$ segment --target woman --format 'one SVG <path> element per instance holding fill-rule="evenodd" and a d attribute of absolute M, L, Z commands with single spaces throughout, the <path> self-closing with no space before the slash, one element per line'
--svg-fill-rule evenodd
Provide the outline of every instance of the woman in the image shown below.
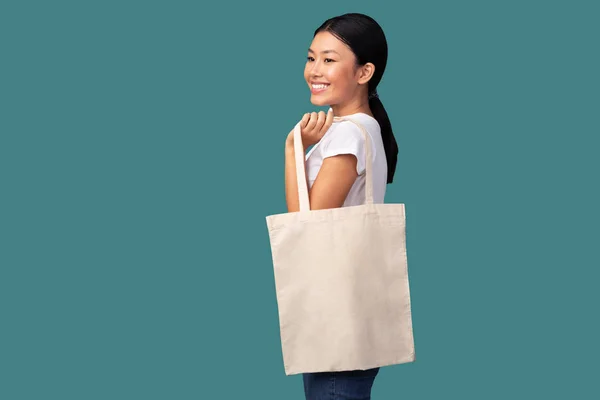
<path fill-rule="evenodd" d="M 376 90 L 385 70 L 387 59 L 387 42 L 382 29 L 371 17 L 357 13 L 349 13 L 329 19 L 316 30 L 310 47 L 304 72 L 305 79 L 311 91 L 311 103 L 318 106 L 330 105 L 329 113 L 306 113 L 300 122 L 303 148 L 314 145 L 306 156 L 306 168 L 311 210 L 359 205 L 365 202 L 365 172 L 366 164 L 365 143 L 362 131 L 350 121 L 333 121 L 333 116 L 348 116 L 360 122 L 367 130 L 372 144 L 373 186 L 374 202 L 383 204 L 387 183 L 392 183 L 395 170 L 398 150 L 389 119 Z M 370 399 L 371 389 L 379 368 L 365 370 L 313 373 L 303 373 L 304 390 L 307 400 L 335 399 Z M 292 130 L 286 139 L 285 152 L 285 183 L 288 212 L 299 212 L 299 205 L 294 156 L 294 139 Z"/>

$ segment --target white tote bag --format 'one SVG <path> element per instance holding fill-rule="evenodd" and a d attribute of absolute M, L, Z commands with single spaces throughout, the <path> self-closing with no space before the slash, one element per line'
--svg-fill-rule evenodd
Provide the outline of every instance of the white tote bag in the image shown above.
<path fill-rule="evenodd" d="M 300 208 L 298 212 L 270 215 L 266 217 L 273 263 L 283 359 L 286 375 L 315 372 L 362 370 L 389 365 L 407 363 L 415 360 L 407 263 L 404 204 L 373 203 L 371 142 L 363 125 L 348 117 L 335 117 L 334 120 L 350 120 L 359 126 L 366 138 L 366 202 L 362 205 L 328 209 L 310 210 L 305 170 L 305 155 L 301 145 L 300 122 L 294 128 L 295 156 Z"/>

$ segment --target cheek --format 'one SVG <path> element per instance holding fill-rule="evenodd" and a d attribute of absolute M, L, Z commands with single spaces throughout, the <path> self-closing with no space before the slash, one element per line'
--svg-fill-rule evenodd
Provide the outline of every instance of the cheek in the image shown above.
<path fill-rule="evenodd" d="M 328 81 L 335 85 L 335 89 L 343 92 L 348 85 L 349 80 L 347 75 L 347 71 L 341 68 L 332 68 L 328 71 L 328 75 L 327 77 Z"/>

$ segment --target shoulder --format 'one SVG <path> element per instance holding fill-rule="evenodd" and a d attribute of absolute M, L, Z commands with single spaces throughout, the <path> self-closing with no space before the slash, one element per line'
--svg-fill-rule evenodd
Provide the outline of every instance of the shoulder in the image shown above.
<path fill-rule="evenodd" d="M 364 145 L 365 138 L 362 131 L 354 122 L 346 120 L 334 122 L 330 128 L 329 132 L 323 139 L 323 150 L 326 150 L 332 147 L 355 147 Z"/>
<path fill-rule="evenodd" d="M 360 176 L 365 170 L 366 153 L 365 134 L 362 129 L 353 122 L 348 120 L 334 122 L 325 136 L 323 137 L 321 147 L 321 155 L 323 159 L 342 154 L 353 154 L 357 159 L 357 172 Z M 366 131 L 366 134 L 370 136 L 368 131 L 368 127 L 362 124 Z M 376 149 L 372 148 L 374 158 Z"/>

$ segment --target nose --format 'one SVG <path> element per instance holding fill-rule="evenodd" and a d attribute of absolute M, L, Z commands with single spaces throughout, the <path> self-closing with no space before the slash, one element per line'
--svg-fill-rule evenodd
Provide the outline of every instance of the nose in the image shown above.
<path fill-rule="evenodd" d="M 321 72 L 320 71 L 322 66 L 320 62 L 316 60 L 312 63 L 312 65 L 310 71 L 311 76 L 314 77 L 321 76 Z"/>

